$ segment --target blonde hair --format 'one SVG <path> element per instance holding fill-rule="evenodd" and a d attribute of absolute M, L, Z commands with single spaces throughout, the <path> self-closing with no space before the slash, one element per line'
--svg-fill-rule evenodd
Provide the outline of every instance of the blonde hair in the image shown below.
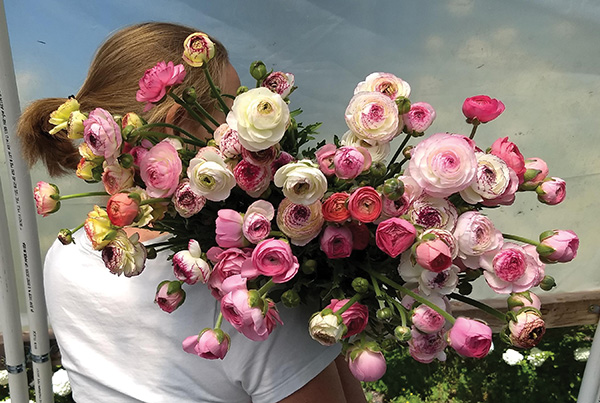
<path fill-rule="evenodd" d="M 90 66 L 87 77 L 76 97 L 81 106 L 81 111 L 88 112 L 97 107 L 105 109 L 114 114 L 137 113 L 151 123 L 163 121 L 174 102 L 170 97 L 146 113 L 143 113 L 144 104 L 135 100 L 138 83 L 145 71 L 161 61 L 172 61 L 176 64 L 180 62 L 185 38 L 198 30 L 175 24 L 150 22 L 127 27 L 116 32 L 105 41 L 98 50 Z M 76 147 L 63 130 L 53 136 L 48 133 L 54 126 L 48 122 L 50 114 L 66 101 L 66 98 L 48 98 L 35 101 L 26 108 L 18 123 L 17 132 L 20 138 L 24 157 L 30 166 L 40 160 L 44 162 L 51 176 L 62 175 L 76 168 L 80 158 Z M 189 86 L 195 87 L 199 103 L 208 110 L 214 110 L 216 104 L 209 94 L 209 85 L 201 69 L 186 66 L 186 77 L 179 89 L 179 94 Z M 215 56 L 208 64 L 208 69 L 217 85 L 221 82 L 224 70 L 229 62 L 227 51 L 221 43 L 211 37 L 215 45 Z"/>

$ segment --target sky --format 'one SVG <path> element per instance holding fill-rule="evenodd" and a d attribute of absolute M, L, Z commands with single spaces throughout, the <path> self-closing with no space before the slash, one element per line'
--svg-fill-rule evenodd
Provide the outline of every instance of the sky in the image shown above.
<path fill-rule="evenodd" d="M 225 44 L 243 83 L 251 83 L 248 68 L 251 61 L 261 59 L 271 68 L 294 73 L 299 88 L 292 96 L 292 106 L 304 109 L 301 121 L 323 121 L 321 132 L 328 139 L 346 132 L 343 113 L 357 83 L 374 71 L 390 72 L 409 82 L 412 88 L 411 100 L 428 102 L 437 110 L 437 120 L 427 133 L 450 132 L 469 134 L 460 109 L 464 98 L 482 93 L 504 101 L 507 110 L 499 119 L 481 127 L 476 138 L 485 149 L 498 137 L 510 137 L 527 157 L 540 157 L 548 162 L 551 175 L 567 179 L 568 198 L 562 205 L 551 207 L 539 204 L 532 193 L 519 194 L 514 206 L 489 212 L 501 230 L 535 239 L 542 231 L 559 228 L 574 229 L 582 239 L 579 258 L 568 265 L 548 267 L 547 272 L 557 278 L 563 291 L 600 290 L 600 275 L 595 273 L 600 256 L 600 248 L 595 247 L 598 188 L 600 173 L 597 142 L 600 123 L 600 40 L 600 6 L 584 0 L 443 0 L 411 1 L 308 0 L 202 1 L 184 0 L 74 1 L 60 0 L 37 1 L 4 0 L 21 105 L 41 97 L 65 97 L 78 91 L 95 50 L 110 33 L 126 25 L 147 20 L 179 22 L 209 32 Z M 80 217 L 55 215 L 39 221 L 42 247 L 48 248 L 58 228 L 78 224 L 90 205 L 74 202 L 81 211 Z M 79 191 L 83 184 L 67 179 L 59 183 L 64 193 Z M 32 171 L 32 180 L 49 180 L 42 168 Z"/>

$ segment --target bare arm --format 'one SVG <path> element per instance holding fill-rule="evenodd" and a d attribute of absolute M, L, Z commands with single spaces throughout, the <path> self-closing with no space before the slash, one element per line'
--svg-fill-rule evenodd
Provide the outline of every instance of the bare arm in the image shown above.
<path fill-rule="evenodd" d="M 313 403 L 317 402 L 340 403 L 347 403 L 344 391 L 335 361 L 328 366 L 321 373 L 314 378 L 303 387 L 278 403 Z"/>
<path fill-rule="evenodd" d="M 353 376 L 349 369 L 348 364 L 341 355 L 336 358 L 335 362 L 345 395 L 347 403 L 367 403 L 361 383 Z"/>

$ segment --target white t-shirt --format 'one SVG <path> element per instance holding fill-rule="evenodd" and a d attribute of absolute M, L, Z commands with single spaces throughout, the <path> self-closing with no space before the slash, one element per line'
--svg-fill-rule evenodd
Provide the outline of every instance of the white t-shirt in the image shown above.
<path fill-rule="evenodd" d="M 207 360 L 184 352 L 180 343 L 185 337 L 196 334 L 205 327 L 213 327 L 219 312 L 219 305 L 205 285 L 183 286 L 187 294 L 185 303 L 171 314 L 164 313 L 153 301 L 157 285 L 161 280 L 174 279 L 171 263 L 166 260 L 169 252 L 161 252 L 156 259 L 147 261 L 145 270 L 138 277 L 126 278 L 111 274 L 104 265 L 98 251 L 94 250 L 82 230 L 75 235 L 76 244 L 64 246 L 57 241 L 49 250 L 45 262 L 45 286 L 49 317 L 61 350 L 63 365 L 69 374 L 74 398 L 78 403 L 93 402 L 152 402 L 163 403 L 182 402 L 267 403 L 280 401 L 305 385 L 333 361 L 340 351 L 340 346 L 324 347 L 310 338 L 307 327 L 310 309 L 278 307 L 284 324 L 277 327 L 265 342 L 250 341 L 224 320 L 221 328 L 231 336 L 231 347 L 224 360 Z"/>

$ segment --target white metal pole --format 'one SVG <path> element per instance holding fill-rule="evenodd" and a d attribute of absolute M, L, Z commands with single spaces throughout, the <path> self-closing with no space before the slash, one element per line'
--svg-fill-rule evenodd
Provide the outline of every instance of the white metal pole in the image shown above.
<path fill-rule="evenodd" d="M 2 328 L 5 356 L 5 366 L 9 374 L 9 389 L 12 402 L 29 402 L 26 367 L 19 307 L 16 287 L 15 270 L 10 246 L 9 231 L 5 209 L 0 206 L 0 259 L 1 263 L 0 268 L 0 315 L 2 319 Z M 3 200 L 2 188 L 0 180 L 0 200 Z"/>
<path fill-rule="evenodd" d="M 0 110 L 2 125 L 2 135 L 6 160 L 13 191 L 17 236 L 24 275 L 27 298 L 27 310 L 30 334 L 31 355 L 34 380 L 34 387 L 37 402 L 45 403 L 54 402 L 51 382 L 52 372 L 49 351 L 49 341 L 47 315 L 43 285 L 42 264 L 33 198 L 32 186 L 28 168 L 21 156 L 19 143 L 14 132 L 20 111 L 16 82 L 3 0 L 0 0 Z"/>
<path fill-rule="evenodd" d="M 578 403 L 600 403 L 600 321 L 595 332 L 589 357 L 586 364 L 578 396 Z"/>

